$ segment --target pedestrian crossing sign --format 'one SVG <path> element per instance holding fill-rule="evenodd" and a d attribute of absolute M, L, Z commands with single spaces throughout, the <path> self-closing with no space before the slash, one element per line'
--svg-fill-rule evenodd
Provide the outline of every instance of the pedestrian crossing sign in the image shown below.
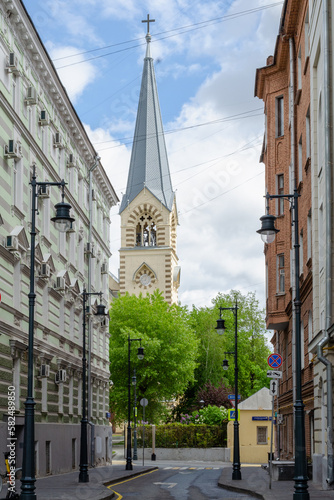
<path fill-rule="evenodd" d="M 229 422 L 231 420 L 235 420 L 236 412 L 236 410 L 234 409 L 229 409 L 228 412 L 228 418 Z M 240 417 L 240 411 L 238 408 L 238 418 L 237 418 L 239 421 Z"/>

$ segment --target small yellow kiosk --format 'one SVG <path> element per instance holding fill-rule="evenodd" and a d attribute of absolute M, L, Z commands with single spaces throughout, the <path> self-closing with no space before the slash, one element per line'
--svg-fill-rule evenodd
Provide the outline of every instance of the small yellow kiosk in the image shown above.
<path fill-rule="evenodd" d="M 269 393 L 269 388 L 263 388 L 245 400 L 238 404 L 239 416 L 239 431 L 240 453 L 240 459 L 241 463 L 255 463 L 260 464 L 268 462 L 268 453 L 270 453 L 271 424 L 272 404 L 272 397 Z M 230 456 L 232 462 L 233 452 L 233 420 L 228 422 L 227 435 L 227 446 L 231 449 Z M 275 433 L 275 424 L 273 430 L 273 451 L 275 447 L 274 439 Z"/>

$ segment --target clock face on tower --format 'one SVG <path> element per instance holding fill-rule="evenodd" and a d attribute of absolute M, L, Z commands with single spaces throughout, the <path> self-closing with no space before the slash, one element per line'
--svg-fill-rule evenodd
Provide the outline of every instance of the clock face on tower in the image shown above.
<path fill-rule="evenodd" d="M 151 278 L 148 274 L 144 274 L 140 276 L 140 281 L 142 285 L 147 286 L 151 283 Z"/>

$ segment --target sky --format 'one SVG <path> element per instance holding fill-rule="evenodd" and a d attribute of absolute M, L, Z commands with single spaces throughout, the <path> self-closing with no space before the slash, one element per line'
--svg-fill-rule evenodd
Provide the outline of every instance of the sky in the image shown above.
<path fill-rule="evenodd" d="M 233 289 L 244 293 L 255 292 L 261 307 L 265 307 L 265 289 L 263 244 L 256 230 L 260 228 L 259 218 L 265 213 L 264 164 L 259 163 L 264 131 L 263 102 L 254 97 L 255 68 L 266 66 L 266 58 L 274 52 L 283 2 L 271 0 L 78 0 L 24 0 L 24 4 L 38 32 L 52 59 L 62 81 L 120 200 L 126 187 L 145 51 L 147 23 L 141 23 L 149 16 L 156 21 L 150 23 L 151 45 L 172 182 L 175 191 L 179 216 L 177 251 L 181 268 L 181 284 L 178 295 L 182 305 L 201 307 L 212 305 L 211 301 L 219 292 L 226 293 Z M 119 267 L 120 227 L 119 206 L 111 209 L 111 248 L 110 271 L 117 276 Z"/>

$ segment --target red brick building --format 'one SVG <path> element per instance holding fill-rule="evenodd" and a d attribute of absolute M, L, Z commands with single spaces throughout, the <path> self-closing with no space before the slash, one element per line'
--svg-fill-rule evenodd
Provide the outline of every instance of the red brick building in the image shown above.
<path fill-rule="evenodd" d="M 300 268 L 302 362 L 302 395 L 305 406 L 306 453 L 309 458 L 313 454 L 313 411 L 314 405 L 313 382 L 313 365 L 308 353 L 308 345 L 312 329 L 312 271 L 311 238 L 312 227 L 311 212 L 311 162 L 310 139 L 310 87 L 309 64 L 308 19 L 308 2 L 304 0 L 285 0 L 274 55 L 268 57 L 266 66 L 256 70 L 255 95 L 263 100 L 265 109 L 265 131 L 263 147 L 260 161 L 265 163 L 266 192 L 272 195 L 283 194 L 292 194 L 296 184 L 300 197 L 298 201 L 299 218 Z M 276 227 L 279 231 L 274 242 L 264 247 L 266 271 L 266 294 L 267 328 L 275 331 L 272 340 L 275 351 L 283 356 L 283 377 L 280 381 L 278 399 L 275 403 L 278 413 L 283 416 L 283 423 L 277 426 L 278 430 L 279 455 L 281 459 L 291 459 L 294 455 L 294 426 L 293 407 L 295 387 L 295 342 L 293 301 L 295 296 L 293 223 L 290 202 L 284 199 L 275 199 L 270 202 L 270 213 L 276 216 Z"/>

